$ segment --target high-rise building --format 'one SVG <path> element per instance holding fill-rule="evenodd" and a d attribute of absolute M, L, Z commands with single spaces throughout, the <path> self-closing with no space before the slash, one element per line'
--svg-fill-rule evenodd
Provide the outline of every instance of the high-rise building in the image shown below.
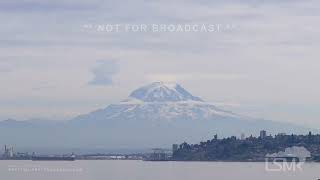
<path fill-rule="evenodd" d="M 178 144 L 173 144 L 172 147 L 172 152 L 175 153 L 178 149 Z"/>
<path fill-rule="evenodd" d="M 260 137 L 261 139 L 265 139 L 267 135 L 267 132 L 265 130 L 261 130 L 260 133 Z"/>
<path fill-rule="evenodd" d="M 243 133 L 241 133 L 241 137 L 240 138 L 241 140 L 245 140 L 245 134 Z"/>

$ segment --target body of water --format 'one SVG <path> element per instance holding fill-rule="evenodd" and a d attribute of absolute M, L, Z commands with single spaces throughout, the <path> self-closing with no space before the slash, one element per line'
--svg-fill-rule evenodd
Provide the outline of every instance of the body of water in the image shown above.
<path fill-rule="evenodd" d="M 3 180 L 239 180 L 318 180 L 320 177 L 320 164 L 316 163 L 306 163 L 302 165 L 302 169 L 294 169 L 290 165 L 278 172 L 278 166 L 270 166 L 270 170 L 266 170 L 265 163 L 249 163 L 217 162 L 155 162 L 137 161 L 115 160 L 101 160 L 93 161 L 77 160 L 79 161 L 68 162 L 48 161 L 44 162 L 36 161 L 0 161 L 0 179 Z"/>

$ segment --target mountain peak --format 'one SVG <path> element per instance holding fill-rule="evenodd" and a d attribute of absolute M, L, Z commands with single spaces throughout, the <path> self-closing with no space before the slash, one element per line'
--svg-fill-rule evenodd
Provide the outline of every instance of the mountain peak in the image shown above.
<path fill-rule="evenodd" d="M 190 100 L 195 101 L 203 101 L 198 97 L 196 97 L 191 94 L 178 84 L 177 83 L 167 82 L 155 82 L 137 89 L 130 94 L 130 98 L 135 98 L 141 100 L 145 102 L 167 102 L 186 101 Z"/>

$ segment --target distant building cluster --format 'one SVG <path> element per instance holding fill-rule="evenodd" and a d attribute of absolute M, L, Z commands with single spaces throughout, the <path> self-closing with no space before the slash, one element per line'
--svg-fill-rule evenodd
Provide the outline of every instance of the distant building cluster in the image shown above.
<path fill-rule="evenodd" d="M 14 156 L 14 151 L 13 147 L 7 147 L 7 145 L 5 145 L 4 150 L 4 152 L 3 157 L 6 158 L 13 158 Z"/>
<path fill-rule="evenodd" d="M 4 153 L 3 153 L 1 157 L 0 155 L 0 159 L 29 159 L 32 157 L 27 153 L 15 152 L 13 147 L 10 147 L 6 145 L 4 147 Z"/>
<path fill-rule="evenodd" d="M 267 131 L 265 130 L 261 130 L 259 134 L 259 139 L 264 139 L 268 138 Z M 240 140 L 246 140 L 247 137 L 246 137 L 244 133 L 241 133 L 240 138 Z M 277 136 L 286 136 L 286 133 L 278 133 Z M 252 134 L 250 137 L 253 138 Z M 272 135 L 269 135 L 270 138 Z M 216 137 L 215 139 L 217 139 Z"/>

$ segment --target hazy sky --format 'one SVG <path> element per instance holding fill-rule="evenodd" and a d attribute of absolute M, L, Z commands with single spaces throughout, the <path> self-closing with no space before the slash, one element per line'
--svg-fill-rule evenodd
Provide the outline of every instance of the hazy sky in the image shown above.
<path fill-rule="evenodd" d="M 23 0 L 1 0 L 0 5 L 0 119 L 15 118 L 23 120 L 30 118 L 65 119 L 100 108 L 124 99 L 131 91 L 140 86 L 153 81 L 176 81 L 193 94 L 237 112 L 261 118 L 292 122 L 311 126 L 320 125 L 320 83 L 318 83 L 320 75 L 320 34 L 320 0 L 200 0 L 196 1 L 186 0 L 163 0 L 159 1 L 129 0 Z M 84 28 L 87 24 L 138 24 L 215 24 L 232 25 L 233 29 L 211 32 L 101 32 Z"/>

